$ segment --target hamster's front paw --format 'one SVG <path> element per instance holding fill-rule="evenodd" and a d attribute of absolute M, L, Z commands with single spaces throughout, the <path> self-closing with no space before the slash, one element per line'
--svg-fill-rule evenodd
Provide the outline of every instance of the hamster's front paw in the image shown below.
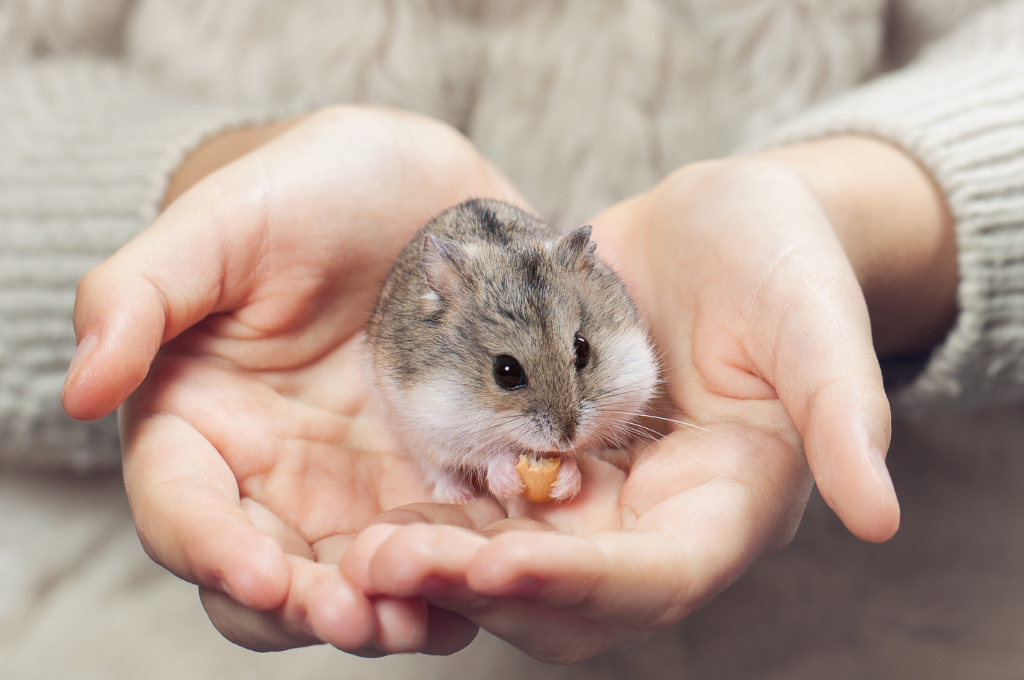
<path fill-rule="evenodd" d="M 431 497 L 434 502 L 445 504 L 462 504 L 471 501 L 475 496 L 475 490 L 458 472 L 438 469 L 433 471 L 430 476 L 433 486 Z"/>
<path fill-rule="evenodd" d="M 517 457 L 508 456 L 498 456 L 490 460 L 487 471 L 487 482 L 489 491 L 495 498 L 508 499 L 523 494 L 525 486 L 521 476 L 516 468 Z"/>
<path fill-rule="evenodd" d="M 581 488 L 582 480 L 582 475 L 574 458 L 570 456 L 563 456 L 562 463 L 557 478 L 551 492 L 551 499 L 559 501 L 570 500 L 578 494 Z"/>

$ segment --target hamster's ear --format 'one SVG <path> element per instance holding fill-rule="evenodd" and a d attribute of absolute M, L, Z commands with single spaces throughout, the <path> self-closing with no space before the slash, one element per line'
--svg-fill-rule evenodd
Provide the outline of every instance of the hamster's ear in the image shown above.
<path fill-rule="evenodd" d="M 595 264 L 595 252 L 597 244 L 589 239 L 593 229 L 588 225 L 579 228 L 559 238 L 555 245 L 555 252 L 558 259 L 570 269 L 578 271 L 590 270 Z"/>
<path fill-rule="evenodd" d="M 427 233 L 424 238 L 422 249 L 422 260 L 425 278 L 431 290 L 444 300 L 450 300 L 463 292 L 466 284 L 466 253 L 457 243 Z"/>

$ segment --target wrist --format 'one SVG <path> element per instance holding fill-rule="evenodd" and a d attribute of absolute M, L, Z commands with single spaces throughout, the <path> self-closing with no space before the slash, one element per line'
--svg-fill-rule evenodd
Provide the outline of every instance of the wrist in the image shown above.
<path fill-rule="evenodd" d="M 910 156 L 891 144 L 868 137 L 844 136 L 786 147 L 762 154 L 758 157 L 783 162 L 797 170 L 820 200 L 860 282 L 870 312 L 875 349 L 881 357 L 924 352 L 942 341 L 956 317 L 957 253 L 952 219 L 942 193 L 926 170 Z"/>

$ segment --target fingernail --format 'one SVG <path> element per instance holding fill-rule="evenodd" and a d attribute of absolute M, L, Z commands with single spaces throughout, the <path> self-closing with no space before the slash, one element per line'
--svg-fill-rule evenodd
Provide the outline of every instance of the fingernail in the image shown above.
<path fill-rule="evenodd" d="M 885 457 L 882 451 L 876 447 L 872 447 L 870 451 L 869 456 L 878 476 L 883 483 L 886 484 L 891 493 L 895 496 L 895 491 L 893 483 L 885 462 Z"/>
<path fill-rule="evenodd" d="M 326 636 L 322 634 L 314 627 L 309 619 L 308 611 L 306 612 L 299 623 L 299 625 L 306 634 L 324 644 L 332 644 Z"/>
<path fill-rule="evenodd" d="M 248 607 L 250 604 L 236 594 L 223 578 L 218 579 L 214 587 L 238 603 Z"/>
<path fill-rule="evenodd" d="M 68 369 L 65 381 L 65 388 L 71 383 L 76 376 L 81 366 L 98 345 L 99 339 L 97 333 L 89 333 L 82 339 L 77 348 Z"/>

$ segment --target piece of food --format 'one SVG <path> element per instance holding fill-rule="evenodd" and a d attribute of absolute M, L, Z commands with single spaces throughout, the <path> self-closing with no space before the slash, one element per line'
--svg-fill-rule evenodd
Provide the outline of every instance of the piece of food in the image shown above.
<path fill-rule="evenodd" d="M 526 454 L 521 454 L 516 467 L 525 485 L 524 498 L 533 503 L 548 503 L 551 499 L 551 491 L 557 479 L 561 464 L 561 457 L 549 457 L 535 458 Z"/>

